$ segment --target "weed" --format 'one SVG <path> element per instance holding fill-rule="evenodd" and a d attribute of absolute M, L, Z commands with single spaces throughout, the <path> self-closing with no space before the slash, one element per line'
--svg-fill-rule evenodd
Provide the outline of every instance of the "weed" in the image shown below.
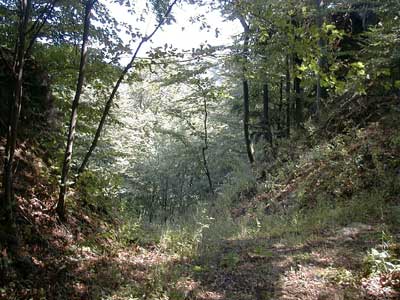
<path fill-rule="evenodd" d="M 331 267 L 327 269 L 327 272 L 324 277 L 330 281 L 335 283 L 338 284 L 348 286 L 355 286 L 359 280 L 357 275 L 353 274 L 353 272 L 342 267 L 338 268 L 335 268 Z"/>
<path fill-rule="evenodd" d="M 381 241 L 381 249 L 372 248 L 367 254 L 364 260 L 365 271 L 368 275 L 381 274 L 388 274 L 396 272 L 400 272 L 400 259 L 396 258 L 396 253 L 391 250 L 396 248 L 392 246 L 395 245 L 392 237 L 383 231 Z"/>
<path fill-rule="evenodd" d="M 232 269 L 235 268 L 240 261 L 240 257 L 237 253 L 233 252 L 229 252 L 222 257 L 220 261 L 220 266 L 226 268 Z"/>

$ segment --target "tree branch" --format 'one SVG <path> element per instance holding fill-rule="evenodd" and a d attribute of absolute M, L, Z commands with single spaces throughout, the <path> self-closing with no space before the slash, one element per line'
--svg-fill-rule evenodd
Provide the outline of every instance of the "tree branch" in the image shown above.
<path fill-rule="evenodd" d="M 27 48 L 25 52 L 25 56 L 26 58 L 29 54 L 35 42 L 39 35 L 39 34 L 49 18 L 51 14 L 51 13 L 54 9 L 55 5 L 59 0 L 53 0 L 52 2 L 48 4 L 42 13 L 36 20 L 34 24 L 32 26 L 30 31 L 34 32 L 33 33 Z M 47 13 L 45 17 L 45 15 L 46 11 Z"/>
<path fill-rule="evenodd" d="M 97 143 L 102 132 L 107 117 L 111 108 L 114 99 L 123 80 L 125 76 L 133 66 L 139 52 L 144 43 L 145 43 L 151 39 L 166 21 L 173 8 L 178 1 L 179 0 L 173 0 L 169 6 L 166 12 L 164 17 L 156 26 L 152 32 L 148 35 L 142 38 L 135 51 L 130 61 L 126 66 L 122 72 L 116 83 L 106 104 L 104 111 L 94 138 L 90 147 L 79 169 L 78 170 L 78 174 L 81 174 L 84 170 L 94 150 L 97 146 Z"/>

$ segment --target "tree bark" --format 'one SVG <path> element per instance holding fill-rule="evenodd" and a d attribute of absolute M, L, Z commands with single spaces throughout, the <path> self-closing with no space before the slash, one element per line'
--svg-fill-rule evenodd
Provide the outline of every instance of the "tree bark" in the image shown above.
<path fill-rule="evenodd" d="M 321 12 L 321 4 L 322 0 L 316 0 L 317 16 L 317 25 L 320 36 L 318 41 L 319 51 L 320 51 L 318 59 L 318 67 L 319 69 L 317 73 L 316 80 L 316 91 L 315 112 L 315 117 L 318 123 L 320 119 L 321 94 L 321 77 L 320 72 L 322 72 L 323 62 L 322 64 L 323 58 L 322 60 L 323 50 L 323 41 L 321 36 L 322 32 L 322 28 L 323 22 Z"/>
<path fill-rule="evenodd" d="M 116 95 L 123 80 L 125 76 L 132 68 L 141 47 L 148 41 L 152 38 L 165 22 L 168 16 L 171 12 L 173 7 L 177 2 L 179 0 L 174 0 L 169 6 L 164 17 L 157 25 L 151 34 L 142 38 L 135 51 L 130 61 L 126 66 L 120 75 L 106 103 L 101 119 L 90 147 L 81 164 L 78 170 L 78 174 L 80 174 L 84 171 L 91 156 L 97 145 L 104 126 L 113 102 Z"/>
<path fill-rule="evenodd" d="M 269 92 L 268 83 L 265 83 L 263 86 L 263 119 L 264 125 L 265 127 L 269 126 Z"/>
<path fill-rule="evenodd" d="M 243 80 L 243 91 L 244 103 L 243 101 L 244 109 L 243 116 L 244 134 L 247 153 L 250 164 L 253 165 L 255 161 L 252 147 L 250 138 L 249 125 L 250 118 L 249 117 L 250 112 L 249 109 L 249 89 L 248 82 L 247 80 Z"/>
<path fill-rule="evenodd" d="M 397 96 L 400 100 L 400 86 L 397 90 Z M 400 64 L 399 62 L 397 66 L 398 70 L 398 74 L 400 75 Z"/>
<path fill-rule="evenodd" d="M 270 144 L 272 148 L 273 142 L 271 128 L 270 124 L 269 113 L 269 92 L 268 83 L 265 83 L 263 87 L 263 117 L 264 137 Z"/>
<path fill-rule="evenodd" d="M 169 179 L 168 176 L 165 180 L 165 187 L 163 197 L 163 214 L 164 214 L 163 218 L 164 224 L 166 224 L 168 220 L 167 210 L 168 204 L 168 199 L 169 183 Z"/>
<path fill-rule="evenodd" d="M 304 106 L 303 99 L 301 91 L 301 80 L 297 74 L 300 67 L 302 63 L 302 60 L 295 51 L 292 54 L 292 64 L 293 80 L 294 102 L 294 108 L 293 106 L 294 114 L 294 118 L 295 124 L 297 128 L 301 128 L 303 121 L 303 110 Z M 300 26 L 298 21 L 293 16 L 291 19 L 291 25 L 292 25 L 295 44 L 300 42 L 300 38 L 296 33 L 295 29 Z"/>
<path fill-rule="evenodd" d="M 252 166 L 254 164 L 255 160 L 251 143 L 249 128 L 250 116 L 249 118 L 250 112 L 250 107 L 249 86 L 248 81 L 246 75 L 247 70 L 246 65 L 248 57 L 249 51 L 250 28 L 246 22 L 245 18 L 239 14 L 238 18 L 241 23 L 244 30 L 244 35 L 243 56 L 244 60 L 243 67 L 243 78 L 242 82 L 243 88 L 243 117 L 244 135 L 246 148 L 249 161 Z"/>
<path fill-rule="evenodd" d="M 295 117 L 296 125 L 299 129 L 302 125 L 303 121 L 303 112 L 304 106 L 301 88 L 301 79 L 297 76 L 296 76 L 293 83 L 294 87 L 295 99 Z M 294 68 L 301 65 L 301 60 L 295 54 L 294 61 Z"/>
<path fill-rule="evenodd" d="M 283 99 L 283 77 L 281 77 L 279 87 L 280 94 L 279 103 L 278 113 L 277 124 L 278 131 L 280 136 L 282 135 L 282 117 Z"/>
<path fill-rule="evenodd" d="M 72 157 L 73 147 L 76 132 L 76 128 L 78 117 L 78 111 L 79 101 L 82 93 L 85 76 L 87 60 L 87 45 L 89 37 L 90 22 L 91 12 L 93 7 L 97 0 L 88 0 L 85 5 L 84 29 L 81 50 L 80 64 L 75 96 L 72 105 L 71 114 L 68 132 L 67 143 L 64 155 L 64 159 L 62 169 L 60 188 L 59 198 L 56 210 L 61 219 L 65 219 L 65 198 L 67 190 L 67 181 Z"/>
<path fill-rule="evenodd" d="M 206 174 L 208 181 L 209 186 L 210 194 L 214 194 L 213 184 L 212 181 L 211 176 L 208 165 L 206 152 L 208 149 L 208 134 L 207 125 L 208 117 L 207 102 L 207 98 L 203 96 L 204 110 L 204 146 L 202 149 L 202 154 L 204 170 Z"/>
<path fill-rule="evenodd" d="M 290 68 L 289 55 L 287 55 L 286 60 L 286 86 L 285 90 L 286 94 L 286 134 L 288 138 L 290 137 L 291 127 L 291 83 Z"/>
<path fill-rule="evenodd" d="M 19 2 L 20 18 L 16 48 L 15 58 L 13 68 L 13 74 L 15 78 L 14 93 L 13 102 L 10 102 L 10 114 L 7 131 L 7 138 L 4 161 L 4 172 L 3 177 L 4 193 L 2 202 L 3 213 L 2 222 L 5 226 L 4 230 L 11 235 L 16 235 L 15 212 L 15 207 L 16 205 L 14 197 L 13 184 L 14 180 L 13 176 L 13 172 L 15 156 L 15 152 L 17 141 L 18 124 L 20 115 L 22 98 L 23 96 L 23 80 L 25 60 L 26 36 L 31 9 L 31 0 L 20 0 Z"/>

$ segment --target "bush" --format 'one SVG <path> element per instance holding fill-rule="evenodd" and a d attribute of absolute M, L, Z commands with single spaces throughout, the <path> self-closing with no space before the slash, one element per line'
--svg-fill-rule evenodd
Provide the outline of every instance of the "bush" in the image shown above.
<path fill-rule="evenodd" d="M 121 178 L 118 176 L 110 173 L 95 171 L 88 170 L 81 174 L 77 182 L 77 191 L 82 205 L 87 205 L 91 208 L 103 213 L 108 214 L 112 212 L 116 213 L 122 208 L 122 204 L 119 200 L 119 194 L 121 182 Z"/>

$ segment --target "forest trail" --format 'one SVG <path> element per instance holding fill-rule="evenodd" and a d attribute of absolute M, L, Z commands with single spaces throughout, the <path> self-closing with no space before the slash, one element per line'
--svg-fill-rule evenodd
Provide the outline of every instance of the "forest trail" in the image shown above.
<path fill-rule="evenodd" d="M 83 246 L 80 258 L 69 257 L 68 262 L 58 272 L 58 284 L 62 284 L 67 299 L 165 299 L 178 300 L 182 299 L 211 300 L 268 300 L 272 299 L 291 300 L 299 299 L 310 300 L 373 299 L 397 299 L 400 295 L 389 289 L 380 289 L 381 282 L 367 282 L 361 278 L 359 272 L 362 268 L 364 253 L 375 245 L 376 238 L 381 233 L 371 226 L 359 223 L 355 223 L 336 232 L 313 237 L 302 243 L 297 243 L 280 239 L 269 239 L 259 238 L 243 240 L 228 240 L 214 241 L 212 245 L 202 245 L 209 249 L 193 259 L 167 253 L 153 245 L 145 248 L 134 246 L 118 249 L 111 255 L 97 255 Z"/>
<path fill-rule="evenodd" d="M 374 245 L 375 236 L 379 233 L 370 226 L 355 223 L 338 231 L 335 235 L 331 234 L 315 237 L 303 243 L 288 243 L 283 240 L 256 239 L 225 241 L 221 242 L 215 252 L 204 257 L 199 258 L 195 267 L 198 271 L 195 277 L 198 283 L 197 288 L 190 293 L 195 296 L 189 299 L 214 299 L 239 300 L 254 299 L 259 300 L 280 299 L 288 300 L 303 299 L 308 300 L 365 299 L 380 299 L 384 296 L 388 299 L 396 299 L 400 294 L 376 294 L 377 291 L 363 289 L 356 275 L 363 263 L 363 253 Z M 374 285 L 368 285 L 370 289 Z M 369 298 L 363 297 L 369 294 Z"/>

